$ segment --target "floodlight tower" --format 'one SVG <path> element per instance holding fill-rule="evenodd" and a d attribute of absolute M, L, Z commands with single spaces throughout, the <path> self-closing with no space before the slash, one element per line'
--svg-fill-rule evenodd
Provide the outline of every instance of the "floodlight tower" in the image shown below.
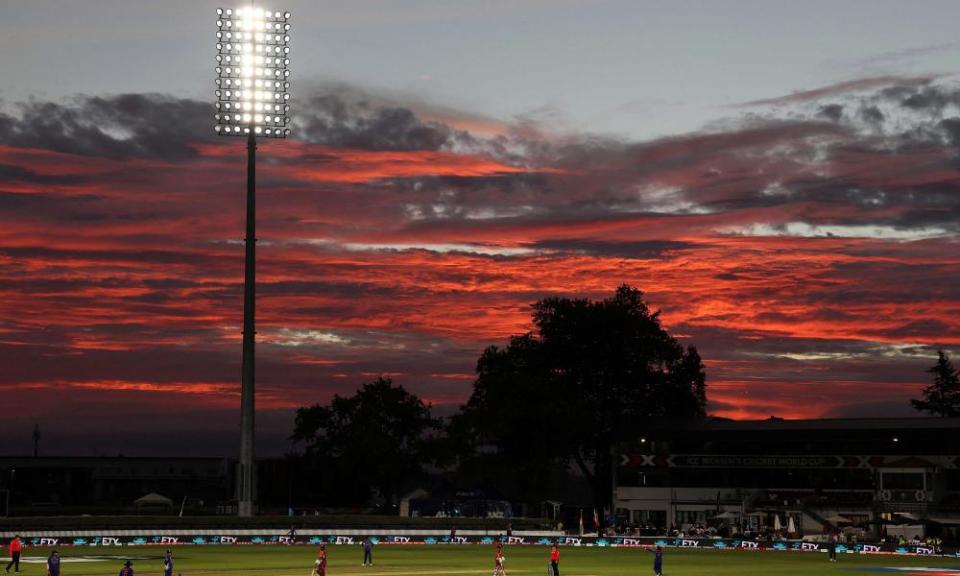
<path fill-rule="evenodd" d="M 233 9 L 217 9 L 216 130 L 220 135 L 245 137 L 247 141 L 247 180 L 243 333 L 241 392 L 241 440 L 237 487 L 238 515 L 253 516 L 255 506 L 254 416 L 255 412 L 254 369 L 255 351 L 255 248 L 256 240 L 255 185 L 256 141 L 257 137 L 284 138 L 289 135 L 289 12 L 274 12 L 255 6 Z"/>

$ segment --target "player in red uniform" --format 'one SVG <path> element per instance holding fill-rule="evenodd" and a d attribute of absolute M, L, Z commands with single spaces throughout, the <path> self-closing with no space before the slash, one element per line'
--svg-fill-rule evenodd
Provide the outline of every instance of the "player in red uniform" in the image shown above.
<path fill-rule="evenodd" d="M 550 566 L 552 570 L 553 576 L 559 576 L 559 569 L 560 553 L 557 545 L 555 544 L 551 547 L 550 556 Z"/>
<path fill-rule="evenodd" d="M 495 559 L 494 576 L 506 576 L 504 565 L 503 544 L 502 542 L 497 542 L 495 555 Z"/>
<path fill-rule="evenodd" d="M 313 576 L 326 576 L 327 562 L 327 555 L 325 545 L 321 545 L 318 551 L 317 558 L 315 562 L 315 566 L 313 572 Z"/>

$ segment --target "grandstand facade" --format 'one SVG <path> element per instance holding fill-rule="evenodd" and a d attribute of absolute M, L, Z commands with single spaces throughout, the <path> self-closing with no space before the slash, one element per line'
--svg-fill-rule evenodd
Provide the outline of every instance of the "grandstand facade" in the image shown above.
<path fill-rule="evenodd" d="M 174 499 L 178 505 L 185 496 L 196 502 L 204 500 L 211 506 L 231 498 L 234 461 L 221 458 L 107 457 L 52 457 L 8 456 L 0 458 L 0 491 L 5 493 L 4 509 L 0 509 L 0 516 L 56 513 L 89 512 L 134 506 L 136 500 L 150 493 L 158 493 Z"/>
<path fill-rule="evenodd" d="M 795 535 L 810 535 L 839 529 L 873 538 L 903 533 L 911 537 L 954 530 L 960 523 L 960 419 L 932 418 L 788 420 L 773 418 L 760 421 L 709 420 L 703 424 L 649 432 L 643 439 L 622 450 L 616 488 L 617 517 L 620 523 L 663 530 L 722 525 L 731 529 L 771 531 L 779 525 L 780 534 L 792 527 Z"/>

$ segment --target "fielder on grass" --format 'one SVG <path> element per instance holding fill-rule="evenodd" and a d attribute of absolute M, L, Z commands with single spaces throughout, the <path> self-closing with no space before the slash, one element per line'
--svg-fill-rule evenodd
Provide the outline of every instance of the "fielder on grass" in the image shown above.
<path fill-rule="evenodd" d="M 322 544 L 319 549 L 312 574 L 312 576 L 326 576 L 327 562 L 326 546 Z"/>
<path fill-rule="evenodd" d="M 504 565 L 505 558 L 503 554 L 503 542 L 497 542 L 495 555 L 495 559 L 494 576 L 506 576 Z"/>

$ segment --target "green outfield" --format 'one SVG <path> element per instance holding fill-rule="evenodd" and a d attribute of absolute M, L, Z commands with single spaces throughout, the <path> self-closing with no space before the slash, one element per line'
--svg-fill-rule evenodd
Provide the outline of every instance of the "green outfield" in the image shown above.
<path fill-rule="evenodd" d="M 725 575 L 806 576 L 876 574 L 879 568 L 897 568 L 898 574 L 912 574 L 907 568 L 928 568 L 927 575 L 960 574 L 960 558 L 841 555 L 839 562 L 830 564 L 825 553 L 669 550 L 664 553 L 664 576 L 721 576 Z M 377 546 L 374 550 L 374 567 L 361 567 L 362 549 L 356 546 L 328 546 L 329 562 L 328 575 L 405 576 L 419 575 L 452 576 L 492 574 L 493 547 L 473 545 L 455 546 Z M 292 546 L 182 546 L 174 548 L 175 573 L 184 576 L 310 576 L 317 549 L 311 546 Z M 81 547 L 59 549 L 63 558 L 61 576 L 112 576 L 117 574 L 126 558 L 132 559 L 136 576 L 161 576 L 162 547 L 94 548 Z M 561 576 L 623 576 L 652 574 L 652 554 L 642 549 L 612 548 L 562 548 Z M 505 554 L 507 574 L 542 575 L 546 573 L 548 548 L 528 547 L 507 547 Z M 26 549 L 21 569 L 22 576 L 46 576 L 45 558 L 49 551 L 41 548 Z"/>

